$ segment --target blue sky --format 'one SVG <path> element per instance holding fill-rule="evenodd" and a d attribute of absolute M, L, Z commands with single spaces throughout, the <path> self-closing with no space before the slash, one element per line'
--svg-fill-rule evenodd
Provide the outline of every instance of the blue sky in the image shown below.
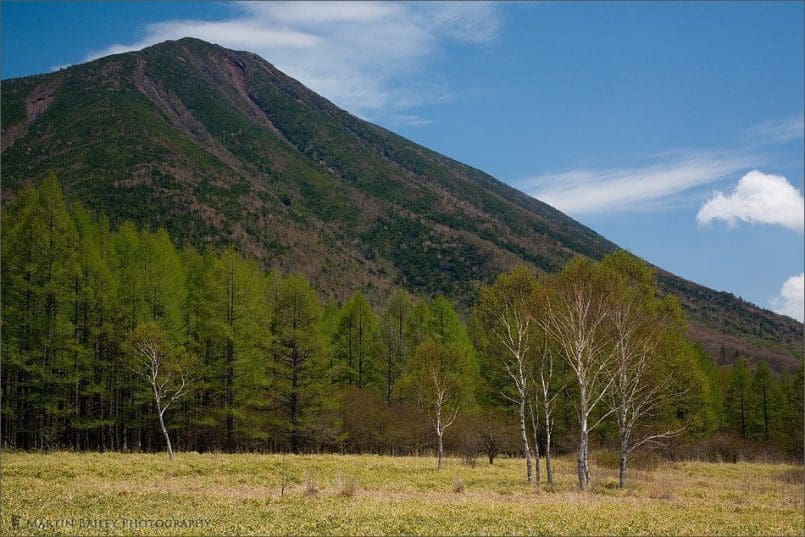
<path fill-rule="evenodd" d="M 632 252 L 679 275 L 802 319 L 803 271 L 803 41 L 803 2 L 685 2 L 444 4 L 426 3 L 291 4 L 275 3 L 2 3 L 2 77 L 9 78 L 47 71 L 107 54 L 189 35 L 257 53 L 348 110 L 461 161 L 469 163 L 561 209 Z"/>

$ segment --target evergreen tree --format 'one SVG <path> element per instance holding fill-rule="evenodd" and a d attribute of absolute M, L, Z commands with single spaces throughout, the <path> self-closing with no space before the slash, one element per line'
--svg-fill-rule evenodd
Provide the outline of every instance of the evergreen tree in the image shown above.
<path fill-rule="evenodd" d="M 430 303 L 430 312 L 425 323 L 427 335 L 444 345 L 455 345 L 460 347 L 470 355 L 472 354 L 472 344 L 467 333 L 465 328 L 452 303 L 447 297 L 439 295 Z"/>
<path fill-rule="evenodd" d="M 2 210 L 2 350 L 0 435 L 5 446 L 28 449 L 158 450 L 168 438 L 179 449 L 292 449 L 296 451 L 326 448 L 417 452 L 430 436 L 420 411 L 430 412 L 438 441 L 457 411 L 472 412 L 476 402 L 499 417 L 507 396 L 515 395 L 508 372 L 494 358 L 492 325 L 474 310 L 469 332 L 447 296 L 413 302 L 402 288 L 390 294 L 379 318 L 359 292 L 342 307 L 331 301 L 324 312 L 309 282 L 302 276 L 281 277 L 264 271 L 232 250 L 199 252 L 188 246 L 179 253 L 166 230 L 146 231 L 124 221 L 115 231 L 78 204 L 69 208 L 55 178 L 50 177 L 35 188 L 24 188 Z M 687 339 L 678 302 L 657 297 L 651 271 L 623 252 L 597 263 L 577 259 L 555 277 L 540 279 L 522 266 L 491 287 L 512 300 L 490 300 L 490 288 L 481 293 L 479 305 L 503 304 L 504 320 L 515 304 L 537 305 L 531 316 L 539 327 L 535 350 L 547 349 L 550 355 L 523 353 L 529 407 L 552 401 L 538 433 L 536 412 L 531 420 L 534 445 L 550 435 L 565 444 L 573 428 L 582 429 L 578 455 L 586 460 L 587 433 L 596 426 L 598 441 L 614 441 L 615 426 L 602 403 L 614 394 L 606 386 L 612 372 L 606 359 L 617 345 L 613 320 L 623 309 L 623 296 L 639 298 L 638 321 L 664 320 L 662 345 L 654 345 L 648 379 L 672 378 L 667 404 L 653 406 L 652 416 L 637 423 L 633 439 L 684 426 L 685 441 L 699 440 L 725 428 L 801 458 L 803 451 L 803 368 L 777 375 L 760 360 L 752 373 L 742 358 L 731 368 L 721 368 Z M 145 326 L 165 344 L 160 355 L 170 361 L 198 356 L 192 367 L 195 389 L 164 412 L 152 389 L 132 371 L 130 342 Z M 484 391 L 477 390 L 479 369 L 476 347 L 483 358 Z M 552 362 L 554 373 L 546 389 L 540 381 Z M 493 430 L 491 458 L 503 442 Z M 152 417 L 161 413 L 170 418 L 160 423 Z M 580 483 L 585 480 L 586 465 L 580 466 Z M 573 343 L 586 338 L 582 349 Z"/>
<path fill-rule="evenodd" d="M 752 415 L 755 418 L 752 423 L 752 436 L 767 441 L 771 438 L 771 428 L 776 412 L 776 388 L 771 370 L 766 362 L 759 362 L 756 366 L 752 381 L 752 395 L 751 400 L 753 404 Z"/>
<path fill-rule="evenodd" d="M 737 432 L 745 439 L 747 438 L 748 428 L 751 418 L 750 395 L 752 379 L 750 371 L 744 358 L 740 357 L 733 365 L 730 371 L 729 382 L 726 392 L 725 403 L 725 407 L 727 420 L 730 427 Z"/>
<path fill-rule="evenodd" d="M 140 237 L 140 247 L 137 258 L 142 285 L 142 317 L 138 321 L 152 320 L 168 332 L 170 338 L 178 344 L 184 344 L 186 335 L 185 314 L 188 293 L 185 270 L 178 252 L 165 229 L 162 228 L 153 233 L 143 232 Z"/>
<path fill-rule="evenodd" d="M 364 295 L 359 292 L 351 296 L 344 305 L 340 313 L 337 331 L 335 337 L 335 353 L 345 367 L 343 375 L 348 382 L 354 384 L 360 388 L 375 384 L 380 372 L 377 361 L 377 350 L 378 324 L 374 313 Z"/>
<path fill-rule="evenodd" d="M 784 409 L 781 413 L 781 431 L 788 451 L 801 460 L 804 452 L 803 445 L 805 438 L 803 431 L 803 426 L 805 422 L 805 402 L 803 398 L 805 394 L 805 364 L 801 359 L 799 368 L 793 372 L 786 374 L 781 380 L 781 400 Z"/>
<path fill-rule="evenodd" d="M 327 396 L 331 380 L 327 347 L 321 333 L 321 306 L 307 279 L 300 275 L 292 275 L 275 281 L 272 292 L 272 331 L 275 341 L 271 351 L 274 358 L 272 393 L 276 399 L 275 406 L 278 413 L 280 430 L 285 433 L 292 451 L 300 453 L 305 445 L 311 446 L 315 431 L 324 425 L 316 420 L 332 419 L 329 406 L 334 402 Z"/>
<path fill-rule="evenodd" d="M 26 448 L 46 449 L 55 445 L 59 433 L 71 412 L 62 403 L 73 390 L 73 379 L 64 375 L 63 371 L 73 371 L 74 343 L 75 337 L 70 306 L 75 293 L 73 277 L 76 272 L 78 236 L 74 223 L 67 209 L 62 192 L 54 176 L 50 176 L 36 188 L 21 192 L 13 208 L 4 210 L 3 233 L 3 311 L 4 395 L 11 395 L 13 400 L 6 415 L 13 418 L 13 423 L 6 432 L 14 436 L 16 444 Z"/>
<path fill-rule="evenodd" d="M 387 402 L 391 401 L 393 387 L 403 368 L 409 350 L 405 329 L 411 314 L 412 305 L 409 295 L 404 289 L 398 288 L 388 299 L 380 324 L 380 336 L 385 372 L 385 397 Z"/>
<path fill-rule="evenodd" d="M 211 396 L 220 402 L 225 431 L 224 447 L 229 453 L 236 449 L 236 431 L 247 440 L 266 439 L 266 427 L 260 411 L 264 409 L 268 384 L 271 313 L 268 302 L 268 280 L 255 262 L 245 260 L 229 247 L 209 266 L 202 280 L 203 289 L 202 298 L 198 306 L 202 331 L 208 340 L 207 370 Z"/>
<path fill-rule="evenodd" d="M 432 314 L 430 304 L 425 299 L 419 299 L 414 302 L 410 315 L 406 324 L 406 334 L 410 349 L 414 349 L 422 343 L 429 333 L 429 329 Z"/>
<path fill-rule="evenodd" d="M 97 223 L 83 207 L 74 207 L 72 213 L 79 237 L 79 249 L 73 277 L 73 290 L 72 321 L 74 329 L 73 367 L 71 377 L 73 385 L 71 432 L 73 446 L 79 449 L 82 443 L 86 445 L 100 443 L 116 449 L 121 448 L 121 431 L 118 426 L 121 402 L 121 371 L 120 354 L 116 339 L 117 326 L 119 322 L 118 288 L 119 280 L 115 271 L 116 263 L 113 237 L 106 220 Z"/>

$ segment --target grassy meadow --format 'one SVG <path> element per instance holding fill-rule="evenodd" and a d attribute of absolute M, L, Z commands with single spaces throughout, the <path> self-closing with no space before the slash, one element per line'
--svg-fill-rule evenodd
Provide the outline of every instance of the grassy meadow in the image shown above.
<path fill-rule="evenodd" d="M 779 464 L 718 464 L 691 462 L 650 464 L 632 472 L 629 486 L 617 489 L 616 469 L 592 465 L 595 486 L 586 494 L 575 490 L 575 462 L 570 456 L 555 460 L 557 482 L 553 489 L 525 484 L 521 459 L 498 459 L 492 467 L 481 460 L 473 467 L 449 458 L 443 471 L 435 471 L 434 458 L 340 455 L 179 454 L 171 464 L 163 454 L 67 453 L 38 454 L 10 452 L 2 457 L 2 535 L 60 534 L 215 535 L 253 534 L 260 535 L 371 535 L 394 534 L 446 535 L 473 534 L 569 534 L 802 535 L 804 531 L 802 467 Z"/>

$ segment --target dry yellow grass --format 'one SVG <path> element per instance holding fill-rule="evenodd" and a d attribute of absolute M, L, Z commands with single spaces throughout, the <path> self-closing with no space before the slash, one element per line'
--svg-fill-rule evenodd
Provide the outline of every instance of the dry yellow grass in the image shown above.
<path fill-rule="evenodd" d="M 48 454 L 8 453 L 2 458 L 2 533 L 6 535 L 55 534 L 217 535 L 408 534 L 427 535 L 490 534 L 558 534 L 803 535 L 804 530 L 802 468 L 785 465 L 684 463 L 665 464 L 652 471 L 636 471 L 628 488 L 618 489 L 613 471 L 593 466 L 594 487 L 588 494 L 575 490 L 574 460 L 565 457 L 556 461 L 557 483 L 553 490 L 526 485 L 522 460 L 501 458 L 493 467 L 482 463 L 472 468 L 450 458 L 441 472 L 435 470 L 433 458 L 321 455 L 312 456 L 180 453 L 172 464 L 161 455 L 52 453 Z"/>

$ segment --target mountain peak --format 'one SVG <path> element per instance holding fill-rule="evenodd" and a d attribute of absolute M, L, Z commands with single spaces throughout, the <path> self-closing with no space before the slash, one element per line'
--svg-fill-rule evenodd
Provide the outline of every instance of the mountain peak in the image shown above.
<path fill-rule="evenodd" d="M 129 219 L 149 227 L 165 226 L 178 240 L 219 247 L 231 243 L 268 266 L 305 272 L 327 296 L 341 297 L 358 286 L 377 301 L 397 284 L 424 295 L 446 294 L 468 304 L 479 286 L 518 262 L 528 262 L 543 271 L 555 271 L 576 254 L 598 259 L 618 247 L 560 212 L 478 170 L 427 149 L 342 110 L 253 53 L 233 51 L 189 36 L 40 76 L 9 80 L 2 85 L 3 199 L 8 199 L 26 183 L 37 182 L 54 171 L 68 194 L 116 223 Z M 662 288 L 680 296 L 692 321 L 692 333 L 715 354 L 721 347 L 768 360 L 780 368 L 794 364 L 803 338 L 800 324 L 663 273 Z"/>

